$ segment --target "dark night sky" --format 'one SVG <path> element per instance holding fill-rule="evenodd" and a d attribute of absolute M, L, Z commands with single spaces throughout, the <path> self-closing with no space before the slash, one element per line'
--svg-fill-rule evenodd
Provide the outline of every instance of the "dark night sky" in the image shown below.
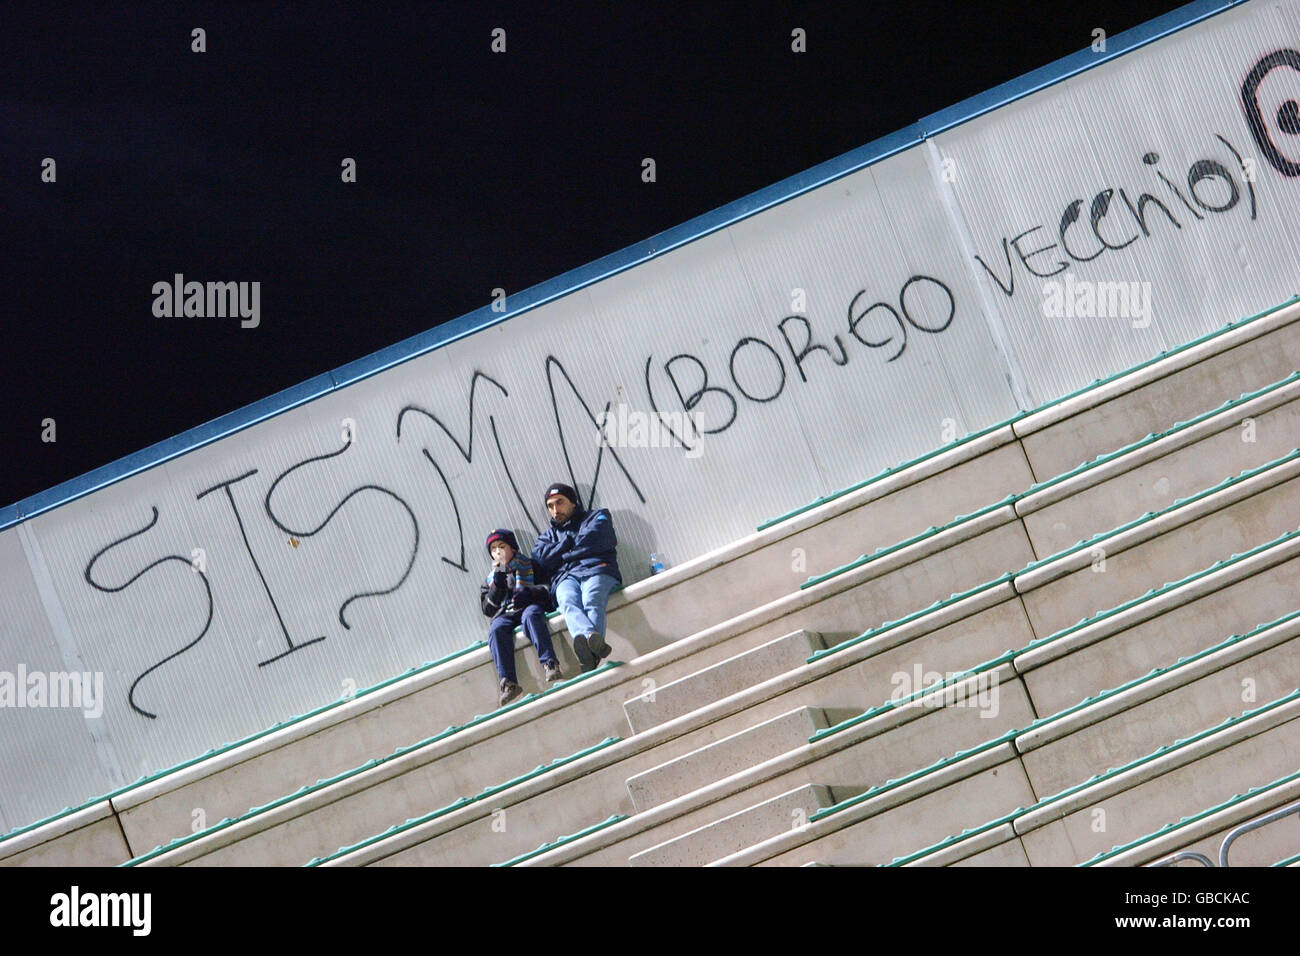
<path fill-rule="evenodd" d="M 5 339 L 0 354 L 0 505 L 9 504 L 484 305 L 495 286 L 516 292 L 685 221 L 1088 45 L 1097 26 L 1112 35 L 1180 6 L 1172 2 L 1056 3 L 749 4 L 742 9 L 691 4 L 564 4 L 561 13 L 496 4 L 221 4 L 0 8 L 0 304 Z M 178 272 L 195 279 L 261 281 L 261 326 L 245 331 L 236 319 L 154 318 L 151 286 Z M 641 183 L 639 162 L 648 155 L 658 162 L 658 182 Z M 340 161 L 357 159 L 358 183 L 340 183 Z M 507 29 L 507 54 L 489 51 L 491 29 Z M 808 53 L 790 53 L 792 28 L 807 30 Z M 45 156 L 57 160 L 57 184 L 39 181 Z M 190 30 L 207 31 L 207 53 L 190 52 Z M 57 421 L 57 443 L 40 441 L 44 418 Z"/>

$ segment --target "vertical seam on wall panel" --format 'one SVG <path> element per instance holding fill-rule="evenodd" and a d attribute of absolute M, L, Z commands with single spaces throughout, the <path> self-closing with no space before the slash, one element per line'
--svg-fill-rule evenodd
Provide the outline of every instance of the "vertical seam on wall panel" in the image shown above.
<path fill-rule="evenodd" d="M 1025 606 L 1023 595 L 1015 587 L 1014 578 L 1011 583 L 1017 602 L 1025 621 L 1028 631 L 1036 640 L 1041 638 L 1034 627 L 1032 619 L 1029 615 Z M 1039 719 L 1041 715 L 1040 710 L 1034 701 L 1024 674 L 1016 667 L 1013 658 L 1012 665 L 1013 670 L 1024 686 L 1025 692 L 1035 719 Z M 1018 755 L 1020 752 L 1015 747 L 1013 741 L 1013 749 Z"/>
<path fill-rule="evenodd" d="M 126 860 L 132 859 L 139 854 L 132 848 L 118 809 L 114 806 L 110 797 L 109 803 L 110 811 L 113 818 L 117 825 L 122 837 L 123 843 L 126 849 Z"/>
<path fill-rule="evenodd" d="M 16 527 L 46 617 L 59 648 L 64 667 L 71 673 L 85 673 L 85 668 L 73 634 L 31 523 L 24 522 Z M 111 788 L 119 788 L 126 783 L 118 756 L 108 735 L 106 710 L 96 720 L 104 722 L 98 730 L 88 717 L 85 722 L 86 730 L 92 741 L 98 762 L 106 774 Z"/>
<path fill-rule="evenodd" d="M 1024 776 L 1035 803 L 1039 802 L 1044 798 L 1044 794 L 1040 793 L 1029 772 L 1024 760 L 1024 753 L 1017 748 L 1014 737 L 1010 743 L 1016 759 Z M 1024 675 L 1016 671 L 1013 660 L 1011 667 L 1016 678 L 1021 685 L 1035 720 L 1041 719 L 1038 709 L 1034 703 L 1027 683 L 1024 679 Z"/>
<path fill-rule="evenodd" d="M 1056 475 L 1046 476 L 1039 475 L 1034 467 L 1025 447 L 1023 443 L 1023 437 L 1015 433 L 1013 428 L 1014 442 L 1020 450 L 1032 480 L 1032 484 L 1036 484 L 1044 481 Z M 1035 550 L 1035 555 L 1036 559 L 1040 557 Z M 1017 513 L 1021 520 L 1024 518 Z M 1033 550 L 1032 541 L 1031 539 L 1031 550 Z"/>
<path fill-rule="evenodd" d="M 1024 379 L 1020 363 L 1010 342 L 1009 336 L 986 282 L 980 278 L 973 265 L 975 252 L 969 226 L 962 214 L 951 186 L 943 181 L 942 172 L 943 164 L 934 139 L 927 136 L 925 142 L 934 189 L 951 225 L 952 233 L 958 244 L 964 259 L 968 275 L 979 297 L 980 308 L 995 349 L 1003 363 L 1007 381 L 1018 408 L 1024 412 L 1038 407 Z"/>

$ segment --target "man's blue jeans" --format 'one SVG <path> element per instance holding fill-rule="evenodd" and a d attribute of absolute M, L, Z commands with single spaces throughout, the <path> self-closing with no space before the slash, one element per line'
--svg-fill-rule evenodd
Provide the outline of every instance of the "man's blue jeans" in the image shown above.
<path fill-rule="evenodd" d="M 557 602 L 564 617 L 571 638 L 581 635 L 594 633 L 605 637 L 606 607 L 611 590 L 620 582 L 611 575 L 596 575 L 580 581 L 569 575 L 560 581 L 555 590 Z"/>

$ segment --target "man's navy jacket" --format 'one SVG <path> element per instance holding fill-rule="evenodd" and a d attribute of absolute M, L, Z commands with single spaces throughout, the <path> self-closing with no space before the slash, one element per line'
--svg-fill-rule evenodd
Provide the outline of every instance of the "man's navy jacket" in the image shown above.
<path fill-rule="evenodd" d="M 558 525 L 552 518 L 551 525 L 537 537 L 531 556 L 535 567 L 550 579 L 552 591 L 564 577 L 571 576 L 580 581 L 599 574 L 611 575 L 621 583 L 621 577 L 616 558 L 616 538 L 610 514 L 606 508 L 593 511 L 577 509 L 568 521 Z"/>

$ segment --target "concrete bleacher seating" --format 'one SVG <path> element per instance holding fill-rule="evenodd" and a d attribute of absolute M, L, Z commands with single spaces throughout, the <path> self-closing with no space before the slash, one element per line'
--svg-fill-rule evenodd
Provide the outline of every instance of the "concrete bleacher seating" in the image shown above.
<path fill-rule="evenodd" d="M 1200 865 L 1238 866 L 1293 865 L 1300 854 L 1278 861 L 1278 845 L 1289 846 L 1295 843 L 1300 822 L 1300 805 L 1296 801 L 1300 791 L 1300 772 L 1293 772 L 1271 783 L 1256 787 L 1200 812 L 1163 826 L 1158 830 L 1085 861 L 1080 866 L 1173 865 L 1186 858 L 1200 857 Z M 1270 825 L 1274 827 L 1266 835 L 1258 829 Z M 1250 837 L 1252 830 L 1260 835 Z"/>
<path fill-rule="evenodd" d="M 1300 715 L 1300 690 L 1089 779 L 1054 796 L 1035 802 L 1024 797 L 1032 791 L 1012 746 L 1017 730 L 968 751 L 815 814 L 805 827 L 794 828 L 717 861 L 710 865 L 799 865 L 814 861 L 836 865 L 883 863 L 911 837 L 936 836 L 962 822 L 974 825 L 993 816 L 1009 820 L 1031 865 L 1068 865 L 1115 840 L 1144 834 L 1172 810 L 1177 818 L 1180 808 L 1194 810 L 1225 789 L 1231 790 L 1233 774 L 1222 772 L 1246 760 L 1252 772 L 1271 781 L 1280 766 L 1294 766 L 1295 721 Z"/>
<path fill-rule="evenodd" d="M 1029 413 L 1023 414 L 760 525 L 755 534 L 615 594 L 609 609 L 610 663 L 548 689 L 522 639 L 517 665 L 529 697 L 491 711 L 494 680 L 481 644 L 0 839 L 0 865 L 315 865 L 843 865 L 1136 865 L 1208 845 L 1247 819 L 1296 800 L 1300 671 L 1300 493 L 1300 301 L 1292 300 Z M 1286 841 L 1241 843 L 1240 861 L 1277 862 L 1300 850 Z M 202 807 L 209 823 L 192 833 L 193 808 Z M 804 552 L 808 566 L 792 571 L 792 549 Z M 564 640 L 566 674 L 578 672 Z"/>

